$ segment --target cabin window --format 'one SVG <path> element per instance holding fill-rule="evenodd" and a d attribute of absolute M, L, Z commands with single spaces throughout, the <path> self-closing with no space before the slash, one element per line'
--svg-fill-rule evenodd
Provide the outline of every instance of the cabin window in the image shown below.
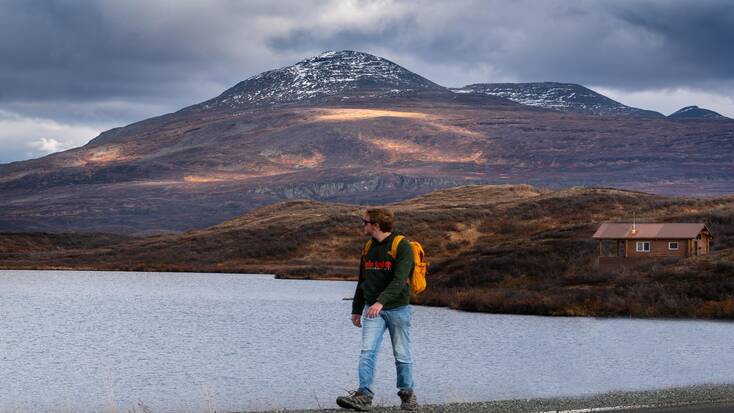
<path fill-rule="evenodd" d="M 668 245 L 669 250 L 678 250 L 679 248 L 678 242 L 676 241 L 670 241 Z"/>
<path fill-rule="evenodd" d="M 638 241 L 636 244 L 636 251 L 639 252 L 650 252 L 650 242 L 646 241 Z"/>

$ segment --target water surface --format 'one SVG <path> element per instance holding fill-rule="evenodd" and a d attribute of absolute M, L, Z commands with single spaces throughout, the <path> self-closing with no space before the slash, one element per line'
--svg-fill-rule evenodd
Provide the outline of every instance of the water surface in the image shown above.
<path fill-rule="evenodd" d="M 348 320 L 352 302 L 341 299 L 353 295 L 354 282 L 276 280 L 271 277 L 225 274 L 35 271 L 0 271 L 0 412 L 125 412 L 144 404 L 156 412 L 192 412 L 332 407 L 335 397 L 356 386 L 356 367 L 359 354 L 359 332 Z M 420 402 L 430 403 L 593 394 L 616 390 L 636 390 L 705 383 L 734 383 L 733 324 L 725 322 L 537 317 L 467 313 L 437 308 L 415 307 L 414 329 L 415 377 Z M 378 362 L 377 403 L 396 404 L 395 373 L 387 336 Z"/>

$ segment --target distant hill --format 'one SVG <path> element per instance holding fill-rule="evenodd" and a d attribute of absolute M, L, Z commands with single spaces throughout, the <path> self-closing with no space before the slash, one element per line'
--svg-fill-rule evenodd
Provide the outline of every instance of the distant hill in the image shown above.
<path fill-rule="evenodd" d="M 452 89 L 456 93 L 475 93 L 501 97 L 529 106 L 539 107 L 573 113 L 603 116 L 617 116 L 647 118 L 661 118 L 665 116 L 657 112 L 630 107 L 609 98 L 583 86 L 576 84 L 549 82 L 539 83 L 492 83 L 474 84 Z"/>
<path fill-rule="evenodd" d="M 714 111 L 697 107 L 699 106 L 687 106 L 675 112 L 668 116 L 668 117 L 672 119 L 689 120 L 700 120 L 702 119 L 707 120 L 711 119 L 716 120 L 730 120 L 730 119 Z"/>
<path fill-rule="evenodd" d="M 418 303 L 484 312 L 558 315 L 734 318 L 734 197 L 693 199 L 602 188 L 574 188 L 556 191 L 543 190 L 525 185 L 469 186 L 441 190 L 391 205 L 397 216 L 397 229 L 422 242 L 430 260 L 429 289 L 418 298 Z M 300 200 L 265 206 L 215 226 L 185 233 L 136 238 L 108 237 L 94 243 L 78 233 L 50 237 L 46 234 L 0 234 L 0 269 L 41 269 L 58 268 L 107 270 L 275 273 L 284 278 L 356 279 L 359 253 L 364 239 L 359 233 L 359 206 Z M 713 233 L 712 254 L 678 261 L 665 259 L 658 263 L 619 273 L 603 273 L 597 269 L 598 243 L 591 238 L 602 221 L 627 221 L 635 213 L 639 222 L 705 222 Z"/>

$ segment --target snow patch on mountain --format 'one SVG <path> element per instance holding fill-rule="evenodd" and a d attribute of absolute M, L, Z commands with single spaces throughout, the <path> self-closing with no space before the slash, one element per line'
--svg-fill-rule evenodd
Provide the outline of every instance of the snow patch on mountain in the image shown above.
<path fill-rule="evenodd" d="M 284 68 L 268 71 L 249 78 L 239 83 L 216 98 L 204 103 L 205 108 L 224 106 L 234 108 L 253 105 L 257 106 L 309 101 L 326 97 L 339 96 L 343 99 L 358 97 L 375 97 L 401 95 L 433 90 L 446 92 L 446 89 L 388 60 L 370 54 L 346 50 L 346 51 L 329 51 Z"/>

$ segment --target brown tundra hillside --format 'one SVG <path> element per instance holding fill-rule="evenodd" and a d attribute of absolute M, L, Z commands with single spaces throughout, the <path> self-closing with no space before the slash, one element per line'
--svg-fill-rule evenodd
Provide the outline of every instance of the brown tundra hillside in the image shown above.
<path fill-rule="evenodd" d="M 415 299 L 415 303 L 486 312 L 553 315 L 734 318 L 734 197 L 699 199 L 663 196 L 605 188 L 575 188 L 559 191 L 548 191 L 525 185 L 467 186 L 439 191 L 388 206 L 396 211 L 399 230 L 423 243 L 431 262 L 428 290 Z M 109 270 L 274 273 L 283 278 L 354 279 L 361 245 L 359 206 L 308 201 L 291 201 L 264 207 L 210 228 L 183 233 L 137 238 L 108 236 L 100 238 L 70 234 L 3 234 L 0 238 L 0 267 L 8 269 L 46 269 L 53 268 Z M 658 262 L 616 273 L 599 271 L 597 264 L 598 245 L 591 237 L 601 222 L 627 220 L 635 213 L 639 222 L 705 222 L 714 235 L 711 255 L 678 260 L 663 259 Z"/>

